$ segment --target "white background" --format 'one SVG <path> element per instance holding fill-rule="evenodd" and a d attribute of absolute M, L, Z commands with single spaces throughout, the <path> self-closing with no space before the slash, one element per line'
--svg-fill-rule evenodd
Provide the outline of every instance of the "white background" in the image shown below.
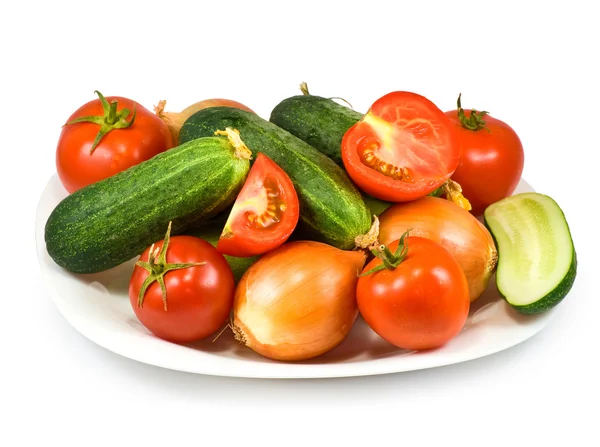
<path fill-rule="evenodd" d="M 63 446 L 171 446 L 314 445 L 402 445 L 523 446 L 555 441 L 571 446 L 599 446 L 598 291 L 591 282 L 599 247 L 596 228 L 598 153 L 600 149 L 598 48 L 600 33 L 592 1 L 535 2 L 385 2 L 371 0 L 362 2 L 201 2 L 19 2 L 3 2 L 0 11 L 1 144 L 2 236 L 0 303 L 0 446 L 57 443 Z M 395 89 L 422 93 L 444 110 L 453 109 L 459 91 L 463 93 L 463 106 L 483 109 L 514 126 L 527 151 L 523 177 L 537 190 L 555 197 L 569 220 L 580 262 L 577 282 L 546 331 L 507 351 L 463 364 L 395 375 L 337 380 L 291 381 L 241 380 L 190 375 L 143 365 L 101 349 L 74 331 L 54 307 L 38 273 L 33 230 L 37 201 L 54 169 L 54 151 L 61 124 L 78 106 L 94 98 L 93 91 L 132 97 L 149 108 L 166 98 L 168 110 L 178 110 L 202 98 L 225 97 L 241 101 L 266 118 L 279 100 L 298 93 L 298 83 L 307 81 L 312 94 L 346 97 L 357 110 L 365 111 L 373 100 Z"/>

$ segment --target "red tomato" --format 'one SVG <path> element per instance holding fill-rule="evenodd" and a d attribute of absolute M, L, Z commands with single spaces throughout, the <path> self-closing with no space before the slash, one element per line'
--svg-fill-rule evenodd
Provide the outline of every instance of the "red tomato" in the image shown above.
<path fill-rule="evenodd" d="M 299 201 L 291 179 L 279 166 L 263 153 L 259 153 L 233 206 L 217 245 L 217 250 L 221 253 L 231 256 L 240 257 L 247 257 L 259 255 L 268 252 L 284 243 L 290 236 L 296 227 L 299 219 Z"/>
<path fill-rule="evenodd" d="M 99 98 L 86 103 L 71 115 L 61 132 L 56 151 L 56 164 L 59 177 L 66 190 L 70 193 L 122 171 L 173 147 L 174 143 L 168 127 L 161 119 L 138 103 L 123 97 L 104 97 L 97 91 Z"/>
<path fill-rule="evenodd" d="M 387 258 L 395 262 L 398 258 L 402 261 L 393 269 L 386 268 L 379 257 L 374 258 L 363 270 L 363 274 L 375 268 L 382 270 L 359 277 L 357 288 L 357 303 L 362 316 L 369 326 L 381 337 L 397 347 L 413 350 L 433 349 L 442 346 L 458 334 L 463 328 L 467 318 L 470 306 L 469 291 L 466 278 L 458 263 L 450 253 L 440 245 L 428 239 L 420 237 L 406 237 L 402 245 L 402 238 L 389 244 Z"/>
<path fill-rule="evenodd" d="M 397 202 L 414 200 L 429 194 L 448 180 L 458 165 L 460 152 L 457 136 L 448 117 L 428 99 L 415 93 L 398 91 L 387 94 L 376 101 L 362 119 L 348 130 L 342 139 L 342 157 L 345 168 L 352 179 L 364 192 L 382 200 Z"/>
<path fill-rule="evenodd" d="M 461 154 L 461 161 L 451 178 L 461 185 L 463 195 L 470 201 L 472 208 L 471 212 L 476 215 L 482 214 L 486 207 L 513 194 L 520 180 L 524 165 L 524 152 L 522 144 L 516 132 L 506 123 L 490 116 L 485 112 L 465 111 L 461 108 L 459 95 L 457 110 L 445 112 L 452 122 L 460 140 Z"/>
<path fill-rule="evenodd" d="M 232 309 L 235 289 L 233 273 L 225 259 L 211 244 L 199 238 L 185 235 L 170 237 L 170 224 L 166 237 L 144 251 L 134 269 L 129 285 L 130 302 L 137 317 L 142 324 L 158 337 L 176 343 L 184 343 L 204 339 L 217 331 L 227 320 Z M 149 285 L 144 292 L 145 281 L 149 281 Z M 161 290 L 161 281 L 165 287 Z"/>

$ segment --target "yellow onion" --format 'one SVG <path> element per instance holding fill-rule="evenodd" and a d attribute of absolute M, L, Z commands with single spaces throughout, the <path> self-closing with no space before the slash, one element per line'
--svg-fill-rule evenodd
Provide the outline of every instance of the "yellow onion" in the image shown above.
<path fill-rule="evenodd" d="M 400 238 L 405 231 L 412 229 L 409 235 L 425 237 L 438 243 L 452 253 L 460 265 L 468 280 L 470 298 L 471 302 L 478 298 L 487 287 L 496 268 L 498 257 L 496 246 L 490 233 L 482 223 L 469 212 L 452 202 L 442 198 L 428 196 L 415 201 L 394 204 L 380 215 L 379 241 L 384 245 Z"/>
<path fill-rule="evenodd" d="M 169 129 L 176 143 L 179 141 L 179 132 L 185 121 L 193 114 L 203 109 L 211 107 L 223 106 L 237 108 L 253 113 L 253 110 L 252 110 L 243 104 L 233 100 L 221 98 L 213 98 L 199 101 L 187 107 L 180 112 L 171 112 L 165 111 L 166 101 L 164 100 L 159 101 L 158 105 L 154 107 L 154 111 L 157 116 L 163 120 Z"/>
<path fill-rule="evenodd" d="M 356 299 L 356 287 L 359 274 L 367 258 L 363 251 L 344 251 L 320 242 L 308 241 L 294 241 L 283 245 L 264 255 L 246 271 L 237 286 L 234 301 L 232 327 L 236 339 L 262 356 L 279 361 L 298 361 L 313 358 L 329 351 L 341 343 L 350 331 L 358 315 Z"/>

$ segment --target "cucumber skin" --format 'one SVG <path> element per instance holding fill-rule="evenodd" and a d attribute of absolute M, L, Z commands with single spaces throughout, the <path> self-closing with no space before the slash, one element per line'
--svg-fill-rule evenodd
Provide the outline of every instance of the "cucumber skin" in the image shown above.
<path fill-rule="evenodd" d="M 312 95 L 297 95 L 282 100 L 271 112 L 270 121 L 314 147 L 330 158 L 345 170 L 341 154 L 341 143 L 345 133 L 365 115 L 339 104 L 330 99 Z M 393 204 L 376 198 L 361 192 L 366 203 L 371 209 L 371 214 L 379 215 Z M 438 197 L 442 195 L 442 188 L 439 188 L 427 195 Z"/>
<path fill-rule="evenodd" d="M 45 239 L 47 252 L 58 265 L 74 273 L 96 273 L 110 269 L 139 255 L 154 242 L 163 239 L 168 224 L 172 219 L 172 235 L 178 234 L 217 214 L 234 201 L 244 182 L 250 166 L 249 160 L 235 158 L 233 148 L 225 137 L 210 137 L 173 148 L 126 170 L 74 192 L 59 203 L 48 218 L 45 228 Z"/>
<path fill-rule="evenodd" d="M 341 249 L 352 249 L 355 245 L 355 237 L 368 232 L 371 225 L 371 215 L 359 191 L 351 181 L 347 173 L 328 157 L 307 143 L 259 116 L 243 110 L 226 107 L 212 107 L 198 111 L 185 121 L 180 132 L 180 143 L 213 134 L 215 130 L 230 127 L 238 130 L 242 140 L 253 153 L 263 152 L 282 168 L 290 177 L 297 192 L 300 204 L 300 216 L 299 225 L 311 239 L 326 243 Z"/>
<path fill-rule="evenodd" d="M 323 97 L 311 95 L 299 95 L 287 98 L 280 102 L 271 112 L 270 121 L 311 145 L 329 157 L 341 167 L 344 167 L 341 155 L 341 144 L 343 136 L 351 126 L 355 124 L 362 118 L 363 114 Z"/>
<path fill-rule="evenodd" d="M 201 226 L 188 231 L 185 234 L 203 239 L 214 247 L 216 247 L 222 231 L 224 223 L 212 222 L 209 224 Z M 223 255 L 233 272 L 235 284 L 237 284 L 247 269 L 259 259 L 259 256 L 247 257 L 236 257 L 227 255 Z"/>
<path fill-rule="evenodd" d="M 532 315 L 544 313 L 557 305 L 564 299 L 571 289 L 575 280 L 577 272 L 577 257 L 574 250 L 571 265 L 566 275 L 557 287 L 553 291 L 534 303 L 524 306 L 510 305 L 522 314 Z M 503 299 L 508 302 L 506 298 L 503 295 Z"/>
<path fill-rule="evenodd" d="M 499 280 L 496 275 L 496 287 L 502 299 L 514 309 L 524 315 L 535 315 L 545 313 L 560 303 L 567 295 L 570 291 L 573 285 L 577 275 L 578 260 L 573 242 L 572 243 L 572 252 L 573 250 L 572 260 L 568 271 L 559 284 L 549 293 L 535 302 L 530 304 L 521 306 L 510 303 L 509 298 L 503 294 L 499 285 Z M 501 253 L 498 246 L 498 242 L 484 214 L 484 224 L 491 235 L 498 252 L 498 266 L 501 261 Z M 569 234 L 572 240 L 569 227 L 565 217 L 561 210 L 562 215 L 569 230 Z"/>

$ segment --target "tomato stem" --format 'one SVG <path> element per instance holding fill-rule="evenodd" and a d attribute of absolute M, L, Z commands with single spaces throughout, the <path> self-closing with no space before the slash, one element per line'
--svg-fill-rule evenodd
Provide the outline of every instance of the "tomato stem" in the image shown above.
<path fill-rule="evenodd" d="M 118 101 L 114 100 L 110 103 L 108 114 L 106 121 L 107 123 L 112 125 L 113 124 L 117 121 L 117 102 Z"/>
<path fill-rule="evenodd" d="M 139 307 L 143 307 L 143 302 L 145 294 L 149 286 L 156 281 L 158 282 L 161 288 L 164 310 L 167 311 L 167 295 L 166 286 L 164 282 L 164 275 L 170 271 L 174 270 L 183 269 L 195 266 L 201 266 L 206 264 L 206 262 L 188 263 L 167 263 L 166 258 L 170 237 L 172 222 L 170 221 L 168 227 L 161 249 L 155 249 L 153 243 L 149 250 L 148 261 L 137 261 L 135 265 L 145 269 L 150 273 L 144 281 L 140 289 L 137 303 Z"/>
<path fill-rule="evenodd" d="M 134 103 L 132 118 L 128 121 L 127 120 L 131 112 L 128 108 L 124 108 L 119 112 L 117 112 L 118 105 L 116 99 L 109 104 L 105 97 L 98 91 L 94 91 L 98 96 L 103 108 L 103 116 L 86 116 L 77 118 L 66 123 L 65 126 L 80 123 L 92 123 L 101 126 L 90 150 L 90 155 L 92 154 L 104 136 L 114 129 L 124 129 L 132 126 L 136 117 L 136 108 Z"/>
<path fill-rule="evenodd" d="M 372 254 L 382 261 L 383 263 L 366 272 L 358 276 L 365 276 L 384 270 L 393 270 L 399 266 L 405 259 L 408 253 L 408 246 L 405 240 L 411 230 L 409 228 L 400 238 L 396 251 L 392 252 L 387 246 L 383 244 L 378 247 L 371 249 Z"/>
<path fill-rule="evenodd" d="M 461 105 L 461 93 L 457 100 L 457 109 L 458 117 L 459 121 L 463 127 L 469 130 L 476 131 L 485 128 L 489 132 L 491 131 L 486 127 L 486 123 L 484 119 L 485 115 L 490 113 L 486 111 L 478 112 L 474 109 L 471 109 L 471 112 L 468 117 L 465 115 L 464 110 Z"/>

